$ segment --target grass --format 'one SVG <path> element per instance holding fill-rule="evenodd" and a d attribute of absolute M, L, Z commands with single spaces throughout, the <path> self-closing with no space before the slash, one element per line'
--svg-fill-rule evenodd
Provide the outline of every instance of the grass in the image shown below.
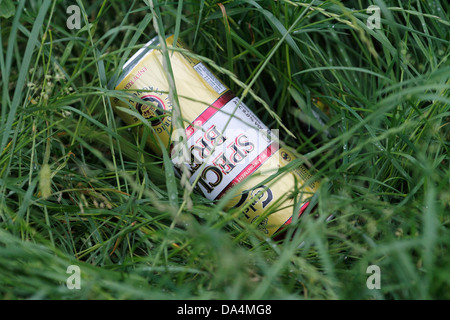
<path fill-rule="evenodd" d="M 0 2 L 0 70 L 1 74 L 0 161 L 0 293 L 3 299 L 314 299 L 450 299 L 449 210 L 450 199 L 449 142 L 450 36 L 449 6 L 446 1 L 373 1 L 381 9 L 380 29 L 368 29 L 368 3 L 361 1 L 203 1 L 4 1 Z M 162 35 L 171 33 L 184 40 L 245 103 L 271 128 L 279 129 L 286 144 L 311 165 L 310 169 L 322 184 L 312 201 L 319 203 L 317 211 L 292 222 L 284 242 L 261 238 L 256 229 L 240 220 L 241 212 L 224 212 L 222 202 L 212 204 L 196 192 L 186 192 L 176 179 L 166 179 L 172 169 L 145 147 L 143 140 L 113 114 L 108 97 L 118 95 L 106 85 L 127 58 L 145 42 L 157 35 L 155 24 Z M 66 8 L 75 3 L 81 10 L 81 29 L 68 30 Z M 69 290 L 66 285 L 69 265 L 81 267 L 81 290 Z M 367 289 L 368 265 L 380 266 L 381 289 Z"/>

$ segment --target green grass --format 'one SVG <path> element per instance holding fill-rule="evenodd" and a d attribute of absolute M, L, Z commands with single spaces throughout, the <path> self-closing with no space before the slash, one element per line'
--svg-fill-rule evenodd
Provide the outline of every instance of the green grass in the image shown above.
<path fill-rule="evenodd" d="M 450 22 L 448 1 L 374 1 L 381 9 L 381 28 L 370 30 L 367 25 L 369 3 L 362 1 L 234 1 L 49 1 L 0 1 L 0 68 L 1 76 L 0 157 L 0 293 L 3 299 L 174 299 L 450 299 L 450 213 L 449 127 L 450 111 Z M 112 112 L 108 97 L 120 94 L 109 89 L 107 83 L 128 57 L 144 43 L 156 35 L 155 24 L 161 34 L 172 34 L 184 40 L 245 103 L 271 128 L 278 129 L 287 145 L 302 156 L 322 185 L 313 200 L 319 204 L 316 212 L 297 218 L 288 230 L 286 241 L 262 240 L 255 227 L 240 220 L 241 212 L 224 212 L 222 202 L 212 204 L 196 192 L 186 192 L 177 180 L 167 179 L 172 169 L 147 149 L 143 141 Z M 81 30 L 68 30 L 66 7 L 75 3 L 82 9 Z M 66 285 L 68 265 L 78 265 L 81 270 L 81 290 L 69 290 Z M 369 290 L 366 285 L 368 265 L 379 265 L 381 272 L 381 289 Z M 312 102 L 318 99 L 327 107 L 319 108 Z M 312 114 L 319 114 L 322 124 Z"/>

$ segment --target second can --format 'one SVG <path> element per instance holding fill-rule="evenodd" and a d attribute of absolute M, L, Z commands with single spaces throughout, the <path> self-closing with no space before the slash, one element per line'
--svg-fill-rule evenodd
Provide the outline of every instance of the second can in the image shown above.
<path fill-rule="evenodd" d="M 309 204 L 310 197 L 316 192 L 318 185 L 304 166 L 295 166 L 287 172 L 276 175 L 277 171 L 295 159 L 295 155 L 279 145 L 278 139 L 238 97 L 208 69 L 204 63 L 194 57 L 180 40 L 174 45 L 172 36 L 166 39 L 170 60 L 182 118 L 184 136 L 188 140 L 180 142 L 172 121 L 173 104 L 169 97 L 170 87 L 164 62 L 164 56 L 158 46 L 158 38 L 154 38 L 128 60 L 114 86 L 114 90 L 126 90 L 131 94 L 129 99 L 112 98 L 112 105 L 115 110 L 127 124 L 140 123 L 143 116 L 149 122 L 158 139 L 153 136 L 148 139 L 148 144 L 156 154 L 161 154 L 161 145 L 171 151 L 173 164 L 178 172 L 184 166 L 190 174 L 190 180 L 210 201 L 221 199 L 228 191 L 233 193 L 225 209 L 242 208 L 243 217 L 252 223 L 257 223 L 260 230 L 269 237 L 279 233 L 291 220 L 294 214 L 293 207 L 295 196 L 300 203 L 299 216 Z M 128 108 L 137 111 L 142 117 L 136 117 L 116 107 Z M 184 148 L 177 148 L 177 143 L 185 143 Z"/>

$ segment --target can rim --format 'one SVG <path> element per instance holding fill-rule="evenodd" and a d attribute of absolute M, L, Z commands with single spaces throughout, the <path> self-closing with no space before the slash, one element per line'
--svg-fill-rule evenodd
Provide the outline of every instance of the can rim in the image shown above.
<path fill-rule="evenodd" d="M 115 84 L 114 88 L 118 86 L 120 83 L 133 69 L 143 58 L 154 50 L 154 48 L 149 48 L 150 45 L 155 45 L 159 43 L 159 38 L 160 37 L 156 36 L 151 39 L 151 40 L 144 44 L 144 46 L 137 51 L 137 52 L 133 54 L 133 56 L 126 61 L 122 68 L 122 72 L 121 73 Z"/>

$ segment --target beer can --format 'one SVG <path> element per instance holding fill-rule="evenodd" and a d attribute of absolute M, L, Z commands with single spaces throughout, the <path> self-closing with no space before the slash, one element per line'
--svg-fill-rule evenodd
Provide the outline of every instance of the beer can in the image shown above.
<path fill-rule="evenodd" d="M 126 90 L 130 95 L 129 99 L 111 98 L 113 109 L 129 125 L 140 123 L 143 118 L 149 122 L 153 133 L 158 139 L 153 136 L 148 139 L 148 145 L 156 154 L 161 154 L 161 145 L 171 152 L 171 158 L 177 172 L 184 166 L 190 174 L 189 181 L 207 198 L 212 201 L 217 201 L 230 192 L 225 210 L 236 208 L 242 210 L 243 218 L 257 225 L 261 232 L 269 237 L 279 234 L 282 229 L 291 222 L 294 215 L 301 215 L 309 204 L 309 199 L 317 190 L 318 184 L 303 165 L 297 165 L 277 175 L 278 171 L 285 167 L 296 158 L 293 153 L 281 146 L 277 137 L 203 62 L 196 58 L 181 40 L 173 43 L 175 37 L 169 36 L 166 41 L 183 124 L 183 133 L 186 140 L 181 142 L 177 138 L 172 117 L 173 104 L 169 96 L 170 88 L 164 57 L 160 48 L 158 37 L 153 38 L 139 50 L 126 62 L 118 79 L 114 84 L 114 90 Z M 293 213 L 295 196 L 299 205 L 299 212 Z M 132 112 L 124 112 L 121 108 L 130 109 L 140 116 L 134 116 Z M 176 148 L 176 143 L 184 143 L 183 148 Z"/>

